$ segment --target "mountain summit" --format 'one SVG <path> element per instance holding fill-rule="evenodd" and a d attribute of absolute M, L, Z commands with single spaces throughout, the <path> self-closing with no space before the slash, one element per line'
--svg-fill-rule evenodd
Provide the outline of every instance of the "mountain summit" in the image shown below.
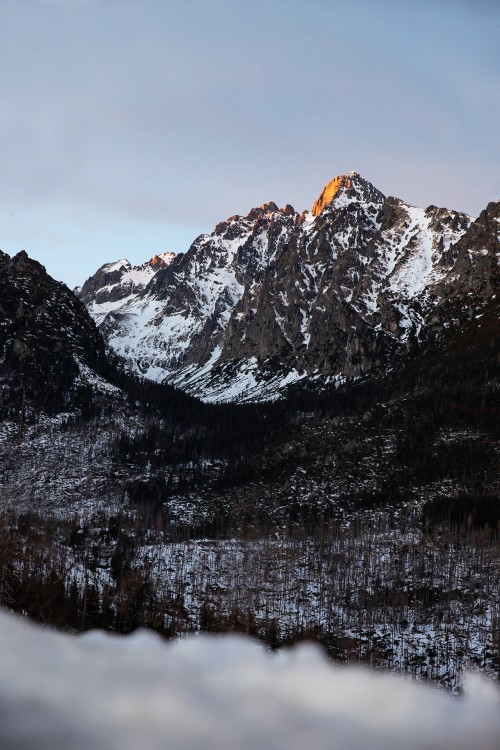
<path fill-rule="evenodd" d="M 271 201 L 251 210 L 246 216 L 233 216 L 217 225 L 212 233 L 199 236 L 187 252 L 156 268 L 142 286 L 130 287 L 120 279 L 109 280 L 110 266 L 103 266 L 79 292 L 110 345 L 132 370 L 150 379 L 168 381 L 206 400 L 259 400 L 279 397 L 293 382 L 322 383 L 363 376 L 396 365 L 412 348 L 479 311 L 497 288 L 499 204 L 491 203 L 476 221 L 461 212 L 431 206 L 423 210 L 383 194 L 355 171 L 334 178 L 326 185 L 310 212 L 297 213 L 289 204 L 281 209 Z M 112 273 L 130 274 L 113 266 Z"/>
<path fill-rule="evenodd" d="M 24 412 L 28 401 L 49 411 L 68 406 L 77 389 L 88 385 L 89 378 L 95 380 L 106 367 L 105 346 L 93 320 L 84 306 L 65 285 L 52 279 L 41 264 L 29 258 L 24 250 L 11 258 L 0 251 L 0 418 Z"/>
<path fill-rule="evenodd" d="M 312 210 L 313 215 L 318 216 L 328 204 L 329 206 L 342 187 L 348 190 L 351 189 L 351 180 L 350 178 L 353 173 L 337 176 L 325 186 L 320 195 L 313 205 Z"/>
<path fill-rule="evenodd" d="M 104 264 L 83 286 L 74 290 L 76 295 L 85 303 L 96 322 L 100 324 L 109 312 L 122 304 L 142 291 L 153 277 L 159 270 L 168 266 L 175 258 L 177 254 L 170 252 L 155 255 L 148 261 L 135 267 L 126 259 Z"/>

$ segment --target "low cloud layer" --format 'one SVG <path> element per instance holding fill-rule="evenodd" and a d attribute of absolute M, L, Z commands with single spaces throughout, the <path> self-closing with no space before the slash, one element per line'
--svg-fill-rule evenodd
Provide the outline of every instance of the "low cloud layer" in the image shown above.
<path fill-rule="evenodd" d="M 167 747 L 173 750 L 254 750 L 259 747 L 275 750 L 293 750 L 337 748 L 344 750 L 431 750 L 497 750 L 500 733 L 500 690 L 477 676 L 469 677 L 465 696 L 458 699 L 387 675 L 333 666 L 318 648 L 308 644 L 272 655 L 257 643 L 240 637 L 193 637 L 169 644 L 144 631 L 124 638 L 95 632 L 82 636 L 58 634 L 0 612 L 0 746 L 7 750 L 159 750 Z"/>

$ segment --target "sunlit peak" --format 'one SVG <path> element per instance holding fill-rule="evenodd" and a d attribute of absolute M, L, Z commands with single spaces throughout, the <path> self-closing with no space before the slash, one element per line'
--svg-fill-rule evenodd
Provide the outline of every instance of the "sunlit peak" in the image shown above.
<path fill-rule="evenodd" d="M 314 204 L 312 208 L 312 215 L 319 216 L 325 207 L 331 203 L 343 185 L 347 189 L 351 187 L 351 177 L 356 176 L 358 172 L 353 171 L 340 175 L 336 177 L 327 184 Z"/>

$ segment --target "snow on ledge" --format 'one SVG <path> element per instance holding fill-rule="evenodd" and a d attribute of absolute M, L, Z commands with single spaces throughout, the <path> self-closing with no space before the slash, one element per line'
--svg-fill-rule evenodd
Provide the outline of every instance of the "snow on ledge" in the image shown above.
<path fill-rule="evenodd" d="M 477 676 L 469 676 L 465 698 L 453 698 L 428 687 L 415 685 L 396 677 L 333 666 L 316 646 L 304 645 L 272 655 L 254 641 L 234 636 L 193 637 L 168 644 L 145 630 L 124 638 L 94 632 L 78 637 L 47 630 L 0 611 L 0 747 L 4 750 L 189 750 L 282 750 L 322 750 L 330 747 L 345 750 L 415 750 L 435 748 L 442 750 L 498 750 L 500 733 L 500 690 Z"/>
<path fill-rule="evenodd" d="M 109 263 L 103 266 L 102 269 L 105 273 L 109 273 L 120 270 L 123 268 L 129 268 L 131 265 L 127 259 L 124 258 L 117 261 Z"/>

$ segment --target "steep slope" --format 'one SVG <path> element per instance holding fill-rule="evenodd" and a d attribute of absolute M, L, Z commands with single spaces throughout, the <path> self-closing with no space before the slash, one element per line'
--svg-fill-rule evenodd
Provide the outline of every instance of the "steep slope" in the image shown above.
<path fill-rule="evenodd" d="M 185 255 L 178 256 L 170 266 L 158 272 L 141 295 L 123 304 L 114 312 L 108 314 L 101 324 L 101 329 L 111 347 L 130 364 L 133 370 L 152 379 L 162 379 L 182 366 L 199 365 L 218 358 L 229 321 L 236 305 L 248 287 L 258 286 L 265 269 L 286 244 L 299 218 L 289 205 L 280 211 L 275 204 L 265 204 L 243 217 L 235 216 L 217 226 L 213 234 L 200 236 Z"/>
<path fill-rule="evenodd" d="M 259 400 L 279 397 L 292 382 L 336 382 L 396 366 L 412 347 L 456 321 L 476 313 L 498 286 L 498 204 L 490 204 L 476 221 L 462 213 L 432 206 L 422 210 L 385 195 L 354 172 L 334 178 L 324 189 L 310 212 L 297 213 L 290 205 L 280 209 L 272 202 L 253 210 L 245 217 L 235 216 L 217 226 L 212 234 L 199 236 L 187 253 L 159 271 L 139 294 L 123 299 L 102 319 L 95 310 L 96 298 L 90 294 L 85 301 L 111 347 L 137 372 L 151 379 L 168 381 L 206 400 Z"/>
<path fill-rule="evenodd" d="M 237 458 L 259 450 L 272 439 L 285 421 L 280 414 L 264 408 L 230 406 L 214 407 L 203 404 L 168 385 L 138 379 L 124 372 L 106 349 L 103 338 L 82 302 L 63 284 L 52 279 L 41 265 L 22 252 L 12 258 L 2 253 L 0 258 L 0 511 L 13 504 L 18 511 L 35 507 L 63 514 L 69 507 L 103 504 L 108 509 L 123 504 L 127 496 L 126 483 L 132 476 L 136 482 L 143 476 L 154 483 L 149 467 L 142 467 L 137 474 L 134 458 L 113 465 L 113 457 L 135 439 L 152 446 L 157 434 L 161 435 L 161 446 L 169 445 L 169 462 L 174 465 L 203 458 L 210 460 Z"/>
<path fill-rule="evenodd" d="M 11 258 L 3 254 L 0 267 L 0 380 L 2 396 L 1 417 L 16 413 L 21 405 L 31 404 L 52 411 L 68 406 L 75 395 L 75 389 L 96 382 L 106 367 L 105 345 L 101 335 L 85 307 L 65 285 L 52 279 L 38 262 L 30 259 L 24 251 Z"/>
<path fill-rule="evenodd" d="M 77 287 L 74 292 L 88 308 L 92 316 L 98 325 L 102 322 L 107 314 L 123 304 L 135 298 L 146 286 L 159 270 L 169 265 L 176 257 L 175 253 L 168 252 L 153 256 L 149 261 L 133 267 L 128 260 L 123 259 L 113 263 L 104 264 L 95 274 L 86 281 L 82 287 Z"/>

